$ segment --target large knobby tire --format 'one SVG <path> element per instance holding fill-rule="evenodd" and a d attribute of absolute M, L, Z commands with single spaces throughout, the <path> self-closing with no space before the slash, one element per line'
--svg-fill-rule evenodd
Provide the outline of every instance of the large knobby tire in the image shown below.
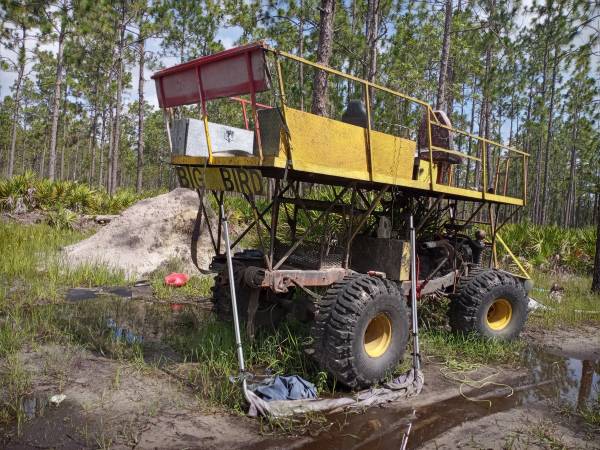
<path fill-rule="evenodd" d="M 528 313 L 528 304 L 527 295 L 522 283 L 516 278 L 502 271 L 475 267 L 464 277 L 459 282 L 456 293 L 452 295 L 449 311 L 449 320 L 451 328 L 455 331 L 466 333 L 473 332 L 485 337 L 509 340 L 518 337 L 525 323 Z"/>
<path fill-rule="evenodd" d="M 285 318 L 286 310 L 275 294 L 268 290 L 262 289 L 260 293 L 258 308 L 255 316 L 254 323 L 256 327 L 275 327 Z M 214 311 L 221 320 L 232 320 L 232 310 L 228 271 L 227 266 L 216 276 L 212 290 L 213 294 Z M 244 283 L 243 274 L 246 267 L 243 263 L 233 260 L 233 268 L 236 292 L 236 301 L 239 319 L 246 322 L 248 315 L 248 306 L 251 292 L 251 288 Z"/>
<path fill-rule="evenodd" d="M 404 355 L 409 335 L 409 318 L 406 300 L 401 294 L 395 284 L 381 278 L 358 274 L 352 274 L 331 286 L 324 297 L 318 303 L 318 308 L 311 332 L 314 342 L 314 356 L 322 367 L 333 375 L 340 382 L 352 388 L 368 387 L 385 379 L 397 365 Z"/>

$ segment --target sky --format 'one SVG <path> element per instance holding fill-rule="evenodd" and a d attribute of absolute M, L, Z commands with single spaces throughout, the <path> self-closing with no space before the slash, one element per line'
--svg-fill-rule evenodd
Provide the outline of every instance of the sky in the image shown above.
<path fill-rule="evenodd" d="M 231 48 L 242 33 L 241 27 L 222 27 L 218 30 L 217 37 L 226 49 Z M 124 100 L 126 104 L 135 101 L 138 97 L 137 82 L 139 74 L 138 67 L 134 65 L 128 67 L 131 73 L 132 86 L 124 92 Z M 144 90 L 146 102 L 157 108 L 158 106 L 154 82 L 150 78 L 154 70 L 146 69 L 145 74 L 146 81 Z M 16 72 L 0 71 L 0 98 L 11 94 L 11 88 L 16 78 Z M 530 26 L 533 16 L 521 10 L 518 16 L 520 16 L 516 22 L 520 27 L 525 27 Z M 147 49 L 158 55 L 160 48 L 160 40 L 155 38 L 149 40 L 147 44 Z M 174 57 L 163 57 L 160 62 L 165 68 L 176 64 L 180 61 Z M 56 53 L 57 49 L 57 43 L 42 45 L 41 48 Z M 27 43 L 27 47 L 30 55 L 36 44 L 36 40 L 32 38 Z M 0 57 L 13 56 L 10 52 L 0 46 Z M 35 78 L 35 73 L 31 73 L 31 63 L 29 63 L 27 69 L 29 76 Z M 522 5 L 526 7 L 531 6 L 533 0 L 525 0 Z M 597 63 L 600 64 L 600 58 L 595 58 Z M 585 39 L 585 36 L 581 36 L 581 40 Z"/>
<path fill-rule="evenodd" d="M 241 28 L 237 27 L 223 27 L 218 30 L 216 38 L 221 41 L 225 49 L 233 47 L 237 39 L 241 36 L 242 32 Z M 157 108 L 158 104 L 154 82 L 150 78 L 154 71 L 147 68 L 144 73 L 146 81 L 144 88 L 144 93 L 146 101 L 153 106 Z M 3 70 L 0 73 L 0 99 L 11 94 L 11 89 L 17 77 L 17 73 Z M 139 75 L 139 69 L 137 65 L 129 67 L 131 74 L 132 86 L 124 92 L 124 100 L 126 104 L 137 100 L 138 96 L 137 82 Z M 160 39 L 152 38 L 147 43 L 147 49 L 158 55 L 160 48 Z M 176 64 L 180 61 L 174 57 L 161 57 L 161 63 L 165 68 Z M 34 49 L 37 41 L 33 38 L 27 41 L 26 46 L 28 53 L 28 57 L 31 57 L 31 53 Z M 56 54 L 58 47 L 57 42 L 40 46 L 41 49 L 51 51 Z M 0 46 L 0 57 L 8 57 L 13 58 L 14 54 Z M 35 73 L 32 72 L 32 62 L 28 62 L 26 72 L 31 78 L 35 79 Z"/>

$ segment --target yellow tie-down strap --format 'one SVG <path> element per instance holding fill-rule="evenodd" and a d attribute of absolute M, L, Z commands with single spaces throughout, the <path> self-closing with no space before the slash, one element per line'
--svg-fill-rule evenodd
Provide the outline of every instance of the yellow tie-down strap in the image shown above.
<path fill-rule="evenodd" d="M 205 189 L 219 191 L 239 192 L 251 195 L 265 195 L 265 191 L 263 178 L 259 170 L 253 169 L 230 167 L 207 167 L 207 168 L 192 166 L 175 166 L 176 171 L 179 181 L 181 187 L 192 189 Z"/>

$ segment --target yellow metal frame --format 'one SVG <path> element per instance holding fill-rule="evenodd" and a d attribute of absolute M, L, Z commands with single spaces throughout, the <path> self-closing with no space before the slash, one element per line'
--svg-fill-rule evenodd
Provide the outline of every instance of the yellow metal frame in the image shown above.
<path fill-rule="evenodd" d="M 365 94 L 365 104 L 367 115 L 367 147 L 369 162 L 372 158 L 370 145 L 371 127 L 370 117 L 371 113 L 369 88 L 372 88 L 401 98 L 425 108 L 427 120 L 430 182 L 430 189 L 435 192 L 459 195 L 465 195 L 465 189 L 436 183 L 433 173 L 434 162 L 433 157 L 433 150 L 456 155 L 481 162 L 482 168 L 482 191 L 477 191 L 482 195 L 474 197 L 490 201 L 519 205 L 526 205 L 527 165 L 529 154 L 517 149 L 456 128 L 447 126 L 441 123 L 436 119 L 433 109 L 429 103 L 366 80 L 360 78 L 276 49 L 266 48 L 277 56 L 284 57 L 340 77 L 360 83 L 363 87 Z M 487 153 L 485 145 L 491 145 L 523 157 L 523 195 L 521 199 L 486 192 L 488 176 L 487 169 Z M 476 157 L 452 150 L 438 147 L 432 145 L 432 132 L 431 128 L 432 122 L 437 126 L 478 141 L 482 146 L 481 157 Z M 283 81 L 279 61 L 277 57 L 279 87 L 282 99 L 285 98 Z"/>
<path fill-rule="evenodd" d="M 523 274 L 524 278 L 528 279 L 532 278 L 530 276 L 518 259 L 513 253 L 508 246 L 503 240 L 500 235 L 497 232 L 495 235 L 495 239 L 502 245 L 511 258 L 515 263 L 521 272 Z"/>
<path fill-rule="evenodd" d="M 426 102 L 386 87 L 305 59 L 289 53 L 266 47 L 264 49 L 274 55 L 279 92 L 280 108 L 285 126 L 279 153 L 274 156 L 264 156 L 261 143 L 259 141 L 259 158 L 242 156 L 215 156 L 209 131 L 207 110 L 203 104 L 202 117 L 207 143 L 208 157 L 196 157 L 181 155 L 172 155 L 171 164 L 185 166 L 214 166 L 290 168 L 346 178 L 353 178 L 361 180 L 408 187 L 459 197 L 465 200 L 484 201 L 522 206 L 526 204 L 527 190 L 527 167 L 529 154 L 517 149 L 453 127 L 442 124 L 437 118 L 432 107 Z M 364 144 L 367 152 L 366 169 L 355 173 L 345 167 L 324 167 L 317 161 L 306 161 L 299 158 L 297 169 L 292 161 L 293 153 L 289 125 L 292 118 L 296 121 L 307 120 L 309 114 L 287 107 L 284 80 L 281 64 L 281 57 L 304 64 L 327 73 L 359 83 L 363 88 L 367 118 L 367 126 L 364 130 Z M 424 108 L 427 122 L 428 148 L 429 158 L 420 160 L 426 163 L 428 178 L 420 175 L 415 180 L 405 176 L 398 179 L 393 175 L 375 172 L 374 166 L 381 167 L 381 155 L 374 155 L 374 142 L 379 146 L 382 136 L 395 137 L 371 129 L 371 89 L 380 91 L 405 100 Z M 487 146 L 493 146 L 499 149 L 508 151 L 504 184 L 507 184 L 510 154 L 514 154 L 523 161 L 522 198 L 506 196 L 488 192 Z M 439 169 L 433 159 L 433 150 L 462 157 L 480 163 L 482 167 L 482 190 L 457 187 L 437 182 L 437 173 Z M 477 141 L 481 156 L 473 156 L 458 151 L 432 145 L 432 123 L 436 126 Z M 530 278 L 528 273 L 499 235 L 496 232 L 496 239 L 505 249 L 525 277 Z M 255 93 L 252 91 L 253 115 L 256 122 Z M 168 117 L 170 111 L 166 111 L 167 130 L 169 134 Z M 325 118 L 319 118 L 325 121 L 322 125 L 332 124 Z M 285 157 L 280 150 L 285 150 Z M 497 185 L 497 178 L 492 182 Z M 301 150 L 297 156 L 303 155 Z"/>
<path fill-rule="evenodd" d="M 285 58 L 358 83 L 363 87 L 367 118 L 367 127 L 364 129 L 368 176 L 360 179 L 367 181 L 383 182 L 455 196 L 477 201 L 481 200 L 521 206 L 526 204 L 527 165 L 529 154 L 515 148 L 443 124 L 438 121 L 431 106 L 426 102 L 386 87 L 305 59 L 289 53 L 266 47 L 266 50 L 274 55 L 279 93 L 279 106 L 287 129 L 288 119 L 286 113 L 296 111 L 286 106 L 285 87 L 280 58 Z M 423 108 L 426 112 L 429 158 L 421 161 L 428 161 L 429 178 L 426 182 L 422 179 L 415 180 L 403 178 L 396 181 L 393 177 L 383 177 L 374 172 L 374 162 L 373 133 L 377 133 L 371 127 L 371 89 L 387 93 L 415 104 Z M 507 151 L 523 159 L 522 197 L 515 197 L 487 192 L 488 173 L 486 146 L 493 146 Z M 235 156 L 223 157 L 214 155 L 210 136 L 207 125 L 208 119 L 205 109 L 202 114 L 208 149 L 208 158 L 172 155 L 172 163 L 176 165 L 201 165 L 274 167 L 281 168 L 293 167 L 293 152 L 290 132 L 283 133 L 285 156 L 263 156 L 261 147 L 260 158 Z M 480 163 L 482 167 L 482 185 L 480 189 L 462 188 L 442 183 L 437 183 L 436 164 L 433 159 L 433 150 L 462 157 Z M 436 126 L 478 141 L 481 155 L 475 156 L 432 145 L 432 123 Z M 339 168 L 337 176 L 348 177 L 343 168 Z M 509 177 L 507 172 L 505 178 Z"/>

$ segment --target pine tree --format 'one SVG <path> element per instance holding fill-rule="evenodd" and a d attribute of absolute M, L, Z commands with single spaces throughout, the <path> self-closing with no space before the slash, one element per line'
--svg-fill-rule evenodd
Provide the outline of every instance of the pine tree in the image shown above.
<path fill-rule="evenodd" d="M 336 4 L 335 0 L 322 0 L 320 9 L 319 36 L 317 55 L 317 63 L 328 66 L 332 55 L 334 34 L 334 28 L 335 10 Z M 327 106 L 327 73 L 319 70 L 314 73 L 313 86 L 312 113 L 320 115 L 325 115 Z"/>

